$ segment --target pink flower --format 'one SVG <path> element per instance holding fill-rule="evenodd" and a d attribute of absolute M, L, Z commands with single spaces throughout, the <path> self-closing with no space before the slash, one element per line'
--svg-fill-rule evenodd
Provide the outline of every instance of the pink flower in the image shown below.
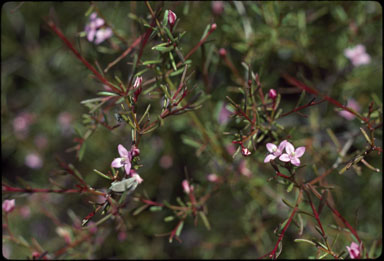
<path fill-rule="evenodd" d="M 188 194 L 192 191 L 193 191 L 193 186 L 190 186 L 188 181 L 187 180 L 183 180 L 182 182 L 182 186 L 185 193 Z"/>
<path fill-rule="evenodd" d="M 123 145 L 119 144 L 118 146 L 118 150 L 120 157 L 121 158 L 116 158 L 112 161 L 111 165 L 113 168 L 117 168 L 124 167 L 125 170 L 127 174 L 129 174 L 131 169 L 131 164 L 132 156 L 131 152 L 126 149 Z"/>
<path fill-rule="evenodd" d="M 270 160 L 274 160 L 277 157 L 281 155 L 286 145 L 287 141 L 285 140 L 281 142 L 278 147 L 276 145 L 271 143 L 267 143 L 266 146 L 267 150 L 272 154 L 267 155 L 265 159 L 264 158 L 264 163 L 268 163 Z"/>
<path fill-rule="evenodd" d="M 219 51 L 220 56 L 222 56 L 222 57 L 226 56 L 227 53 L 225 48 L 220 48 Z"/>
<path fill-rule="evenodd" d="M 13 200 L 5 200 L 2 205 L 2 208 L 4 212 L 9 213 L 13 211 L 15 207 L 15 199 L 11 199 Z"/>
<path fill-rule="evenodd" d="M 174 25 L 177 18 L 176 14 L 172 11 L 170 10 L 168 10 L 168 22 L 172 28 L 173 26 Z"/>
<path fill-rule="evenodd" d="M 212 1 L 211 7 L 214 14 L 217 15 L 221 15 L 223 13 L 224 9 L 224 5 L 223 1 Z"/>
<path fill-rule="evenodd" d="M 352 48 L 348 48 L 344 50 L 344 54 L 352 63 L 355 67 L 366 64 L 369 64 L 371 59 L 371 57 L 366 53 L 364 45 L 359 44 L 359 45 L 356 46 Z"/>
<path fill-rule="evenodd" d="M 270 89 L 268 95 L 270 98 L 274 100 L 277 96 L 277 94 L 276 90 L 272 89 Z"/>
<path fill-rule="evenodd" d="M 249 178 L 250 176 L 251 178 L 252 173 L 248 167 L 247 168 L 247 164 L 246 160 L 241 160 L 238 167 L 239 172 L 243 175 Z"/>
<path fill-rule="evenodd" d="M 299 167 L 300 163 L 299 157 L 303 156 L 303 155 L 305 152 L 305 147 L 300 147 L 295 150 L 294 146 L 291 143 L 287 142 L 286 141 L 285 149 L 287 153 L 283 154 L 279 157 L 280 160 L 286 162 L 290 162 L 294 165 Z"/>
<path fill-rule="evenodd" d="M 139 175 L 139 173 L 138 175 L 135 171 L 132 175 L 132 178 L 136 178 L 135 179 L 137 182 L 139 184 L 143 182 L 143 180 Z"/>
<path fill-rule="evenodd" d="M 347 249 L 352 260 L 353 259 L 360 258 L 360 248 L 358 244 L 354 242 L 352 242 L 350 246 L 351 247 L 347 246 L 346 247 Z"/>
<path fill-rule="evenodd" d="M 95 44 L 99 44 L 106 40 L 107 39 L 111 37 L 112 37 L 113 33 L 112 29 L 108 27 L 106 28 L 102 28 L 98 30 L 97 31 L 95 37 L 96 37 L 94 41 Z"/>
<path fill-rule="evenodd" d="M 348 99 L 347 107 L 349 107 L 357 112 L 361 111 L 360 110 L 360 107 L 358 103 L 353 99 L 351 98 L 352 99 Z M 355 115 L 345 110 L 343 110 L 339 112 L 339 115 L 343 117 L 348 120 L 353 120 L 355 117 Z"/>
<path fill-rule="evenodd" d="M 243 156 L 248 156 L 252 153 L 245 147 L 242 147 L 242 148 L 241 152 Z"/>
<path fill-rule="evenodd" d="M 85 32 L 87 33 L 87 38 L 89 42 L 94 42 L 95 44 L 99 44 L 109 38 L 113 35 L 112 29 L 108 27 L 102 28 L 100 27 L 104 26 L 105 22 L 102 18 L 98 18 L 96 13 L 95 12 L 90 15 L 90 19 L 89 24 L 87 24 L 85 28 Z"/>
<path fill-rule="evenodd" d="M 31 153 L 27 155 L 25 159 L 25 164 L 29 167 L 33 169 L 38 169 L 42 167 L 43 163 L 42 159 L 41 158 L 38 154 L 34 153 Z"/>
<path fill-rule="evenodd" d="M 213 182 L 211 183 L 215 183 L 219 181 L 219 178 L 217 174 L 212 173 L 211 175 L 210 173 L 207 177 L 208 181 Z"/>

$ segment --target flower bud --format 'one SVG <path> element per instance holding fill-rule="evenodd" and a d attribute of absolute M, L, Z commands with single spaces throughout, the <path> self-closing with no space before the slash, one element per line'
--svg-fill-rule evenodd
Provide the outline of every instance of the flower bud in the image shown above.
<path fill-rule="evenodd" d="M 220 56 L 224 57 L 224 55 L 225 57 L 227 53 L 225 49 L 224 48 L 220 48 L 219 51 Z"/>
<path fill-rule="evenodd" d="M 188 181 L 187 180 L 183 180 L 182 182 L 182 186 L 185 193 L 188 194 L 192 191 L 193 191 L 193 186 L 190 186 Z"/>
<path fill-rule="evenodd" d="M 274 100 L 277 96 L 277 94 L 276 90 L 272 89 L 270 89 L 268 95 L 270 98 Z"/>
<path fill-rule="evenodd" d="M 170 10 L 168 10 L 168 24 L 169 22 L 170 26 L 173 26 L 174 25 L 177 18 L 176 14 Z"/>
<path fill-rule="evenodd" d="M 247 148 L 243 147 L 242 150 L 243 151 L 241 151 L 243 156 L 249 156 L 251 153 Z"/>
<path fill-rule="evenodd" d="M 134 89 L 138 88 L 141 84 L 143 79 L 142 79 L 141 75 L 140 77 L 137 77 L 134 83 Z"/>
<path fill-rule="evenodd" d="M 4 212 L 9 213 L 13 211 L 15 207 L 15 199 L 11 199 L 13 200 L 5 200 L 2 205 L 2 208 Z"/>

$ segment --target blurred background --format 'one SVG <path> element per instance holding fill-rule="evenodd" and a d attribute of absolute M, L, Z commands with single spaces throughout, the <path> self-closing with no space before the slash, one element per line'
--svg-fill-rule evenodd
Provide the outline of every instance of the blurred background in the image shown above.
<path fill-rule="evenodd" d="M 364 114 L 373 100 L 377 106 L 382 106 L 382 7 L 375 1 L 331 2 L 178 1 L 150 2 L 154 11 L 160 6 L 175 12 L 179 21 L 175 29 L 177 33 L 186 32 L 180 42 L 184 55 L 197 44 L 208 24 L 217 23 L 217 28 L 206 44 L 191 57 L 194 74 L 190 81 L 209 98 L 195 113 L 204 127 L 229 154 L 225 157 L 208 146 L 203 149 L 204 136 L 189 113 L 167 118 L 162 127 L 142 137 L 140 145 L 140 176 L 145 180 L 134 193 L 146 194 L 154 201 L 175 203 L 176 196 L 188 200 L 180 185 L 187 172 L 195 187 L 197 195 L 213 185 L 208 179 L 209 173 L 227 177 L 228 182 L 207 201 L 208 217 L 212 228 L 209 232 L 200 221 L 195 227 L 192 218 L 187 219 L 180 237 L 182 242 L 168 243 L 168 237 L 154 236 L 172 231 L 176 222 L 164 222 L 164 218 L 172 213 L 165 209 L 159 212 L 144 211 L 138 215 L 131 215 L 138 204 L 132 203 L 124 213 L 126 230 L 116 229 L 112 220 L 100 225 L 93 239 L 70 250 L 61 258 L 118 258 L 122 259 L 185 258 L 256 258 L 273 249 L 278 237 L 272 231 L 289 216 L 290 209 L 282 203 L 282 197 L 294 203 L 296 195 L 280 183 L 267 181 L 273 174 L 272 166 L 262 163 L 267 152 L 263 145 L 245 159 L 239 154 L 229 161 L 236 148 L 232 144 L 233 137 L 224 133 L 239 129 L 239 124 L 223 115 L 223 106 L 227 103 L 225 96 L 237 97 L 238 85 L 233 74 L 220 57 L 219 50 L 225 48 L 227 56 L 245 79 L 246 71 L 241 64 L 244 60 L 259 75 L 265 95 L 271 87 L 282 95 L 281 106 L 285 112 L 292 111 L 302 91 L 287 83 L 282 77 L 284 73 L 293 76 L 342 103 Z M 89 111 L 80 101 L 96 97 L 98 91 L 104 90 L 103 85 L 92 78 L 90 72 L 69 50 L 45 22 L 51 18 L 85 58 L 96 67 L 104 69 L 146 30 L 144 23 L 150 23 L 151 17 L 144 2 L 8 2 L 1 6 L 1 138 L 2 182 L 18 187 L 52 188 L 51 179 L 68 189 L 75 185 L 73 178 L 60 174 L 57 157 L 75 165 L 90 185 L 97 189 L 107 189 L 110 183 L 94 173 L 93 168 L 107 173 L 112 160 L 118 156 L 117 144 L 130 148 L 131 131 L 127 124 L 110 131 L 100 126 L 87 141 L 87 146 L 81 162 L 76 157 L 74 138 L 84 131 L 83 115 Z M 66 243 L 57 227 L 70 228 L 92 211 L 89 196 L 73 194 L 2 194 L 2 200 L 16 198 L 16 210 L 7 217 L 13 233 L 37 244 L 50 253 L 62 248 Z M 382 234 L 382 172 L 377 173 L 360 164 L 339 176 L 336 172 L 327 178 L 336 208 L 358 232 L 366 247 L 377 257 L 381 254 Z M 298 146 L 308 146 L 302 161 L 307 164 L 300 172 L 303 180 L 309 180 L 332 166 L 338 155 L 336 148 L 326 130 L 331 128 L 342 145 L 359 132 L 360 120 L 341 116 L 339 110 L 326 102 L 305 110 L 306 117 L 292 114 L 277 121 Z M 99 44 L 89 42 L 84 31 L 89 19 L 90 7 L 99 12 L 114 32 L 114 36 Z M 316 247 L 292 241 L 299 236 L 297 227 L 292 224 L 283 240 L 282 258 L 307 258 L 316 256 Z M 339 253 L 354 240 L 349 233 L 336 231 L 331 225 L 339 225 L 327 208 L 320 216 L 331 239 L 341 234 L 334 247 Z M 116 75 L 125 82 L 130 78 L 133 56 L 129 55 L 104 74 L 111 81 Z M 29 249 L 3 239 L 3 256 L 13 259 L 32 257 Z M 316 239 L 315 220 L 303 216 L 305 237 Z M 362 135 L 356 135 L 346 161 L 352 158 L 354 152 L 364 150 L 366 143 Z M 142 61 L 155 59 L 157 54 L 150 48 L 158 43 L 153 39 L 144 50 Z M 160 100 L 143 99 L 143 104 L 137 110 L 143 112 L 149 103 L 153 103 L 154 116 L 160 110 Z M 382 158 L 375 152 L 366 158 L 367 162 L 382 170 Z M 364 60 L 356 60 L 350 50 L 359 45 L 363 46 Z M 377 131 L 376 144 L 382 146 L 381 131 Z M 118 124 L 111 110 L 110 125 Z M 150 78 L 150 74 L 143 74 L 144 81 Z M 307 103 L 314 96 L 306 95 Z"/>

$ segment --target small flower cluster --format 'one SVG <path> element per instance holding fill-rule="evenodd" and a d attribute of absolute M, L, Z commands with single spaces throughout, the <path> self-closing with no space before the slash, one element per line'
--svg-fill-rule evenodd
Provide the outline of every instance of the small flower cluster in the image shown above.
<path fill-rule="evenodd" d="M 279 161 L 280 160 L 284 162 L 292 162 L 290 163 L 296 166 L 299 166 L 301 162 L 299 158 L 305 153 L 305 147 L 299 147 L 295 150 L 294 146 L 289 142 L 285 140 L 278 145 L 277 147 L 275 144 L 269 143 L 266 144 L 266 147 L 270 154 L 266 156 L 265 160 L 264 158 L 264 163 L 267 163 L 276 158 L 279 157 Z M 286 153 L 282 153 L 285 148 Z"/>
<path fill-rule="evenodd" d="M 132 159 L 140 154 L 140 151 L 134 144 L 129 152 L 123 145 L 119 144 L 118 146 L 118 150 L 120 157 L 116 158 L 112 161 L 111 166 L 114 168 L 119 168 L 124 167 L 127 176 L 130 176 L 136 179 L 139 185 L 142 181 L 144 180 L 137 174 L 135 170 L 131 168 L 132 166 Z"/>
<path fill-rule="evenodd" d="M 356 46 L 351 48 L 348 48 L 344 50 L 344 54 L 352 63 L 355 67 L 366 64 L 369 64 L 371 60 L 371 57 L 366 53 L 365 46 L 360 44 Z"/>
<path fill-rule="evenodd" d="M 112 37 L 113 33 L 111 28 L 110 27 L 106 27 L 104 26 L 105 22 L 104 19 L 97 17 L 97 13 L 93 12 L 90 16 L 90 20 L 88 24 L 87 24 L 85 28 L 85 32 L 87 33 L 87 38 L 89 42 L 94 42 L 95 44 L 99 44 L 111 37 Z"/>

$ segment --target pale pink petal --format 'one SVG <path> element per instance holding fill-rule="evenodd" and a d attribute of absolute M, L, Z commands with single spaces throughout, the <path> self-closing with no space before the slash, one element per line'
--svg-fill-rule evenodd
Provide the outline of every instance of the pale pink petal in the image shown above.
<path fill-rule="evenodd" d="M 299 158 L 295 157 L 292 157 L 291 159 L 291 163 L 296 166 L 299 166 L 300 165 L 300 161 Z"/>
<path fill-rule="evenodd" d="M 287 140 L 286 144 L 285 149 L 288 154 L 292 154 L 295 150 L 293 145 L 289 142 Z"/>
<path fill-rule="evenodd" d="M 127 174 L 129 174 L 131 169 L 131 163 L 129 162 L 125 162 L 124 167 Z"/>
<path fill-rule="evenodd" d="M 272 154 L 268 154 L 270 155 L 267 155 L 264 161 L 264 163 L 267 163 L 271 160 L 275 159 L 277 157 Z"/>
<path fill-rule="evenodd" d="M 116 158 L 112 161 L 111 166 L 114 168 L 119 168 L 123 166 L 123 164 L 121 162 L 122 159 L 120 158 Z"/>
<path fill-rule="evenodd" d="M 96 18 L 94 22 L 93 20 L 94 24 L 94 26 L 97 27 L 102 27 L 100 26 L 104 25 L 104 19 L 100 18 Z"/>
<path fill-rule="evenodd" d="M 295 154 L 296 157 L 300 157 L 304 154 L 306 149 L 304 148 L 306 147 L 300 147 L 296 149 Z"/>
<path fill-rule="evenodd" d="M 267 150 L 272 153 L 275 151 L 276 151 L 277 147 L 276 145 L 271 143 L 267 143 L 266 146 Z"/>
<path fill-rule="evenodd" d="M 124 158 L 128 158 L 129 153 L 128 151 L 123 145 L 119 144 L 118 147 L 118 151 L 120 156 Z"/>
<path fill-rule="evenodd" d="M 287 140 L 285 140 L 280 143 L 278 148 L 280 152 L 282 152 L 286 146 L 287 142 Z"/>
<path fill-rule="evenodd" d="M 132 175 L 133 179 L 134 177 L 138 183 L 139 184 L 143 182 L 143 179 L 136 173 Z"/>
<path fill-rule="evenodd" d="M 278 158 L 282 161 L 287 162 L 291 161 L 291 159 L 288 154 L 283 154 Z"/>

